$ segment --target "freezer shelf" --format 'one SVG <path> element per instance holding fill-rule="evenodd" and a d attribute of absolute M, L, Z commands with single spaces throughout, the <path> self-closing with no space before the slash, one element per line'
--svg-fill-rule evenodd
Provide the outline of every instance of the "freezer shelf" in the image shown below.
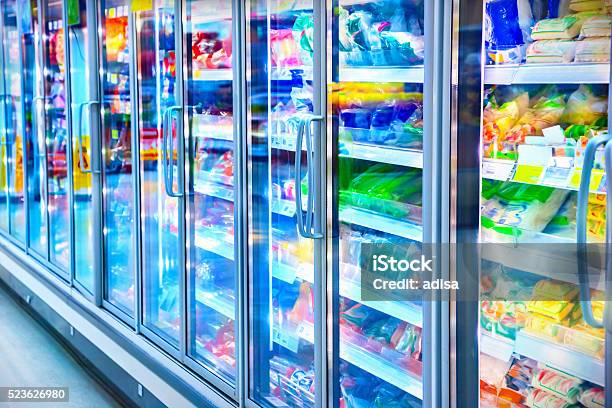
<path fill-rule="evenodd" d="M 512 341 L 495 337 L 492 336 L 481 331 L 480 340 L 480 351 L 499 360 L 507 362 L 509 361 L 514 351 L 514 344 Z"/>
<path fill-rule="evenodd" d="M 199 288 L 196 288 L 196 301 L 220 313 L 231 320 L 235 320 L 235 303 L 233 299 L 228 298 L 224 295 L 220 293 L 211 292 L 205 291 Z"/>
<path fill-rule="evenodd" d="M 391 82 L 406 83 L 424 83 L 424 66 L 400 67 L 377 67 L 373 66 L 357 67 L 343 66 L 340 70 L 340 82 L 383 82 L 387 83 Z"/>
<path fill-rule="evenodd" d="M 517 334 L 515 349 L 516 353 L 520 354 L 546 364 L 575 376 L 589 381 L 605 387 L 605 366 L 603 362 L 578 352 L 573 351 L 562 346 L 538 338 L 530 335 L 520 330 Z"/>
<path fill-rule="evenodd" d="M 581 179 L 581 168 L 573 166 L 542 166 L 526 164 L 520 164 L 513 161 L 493 159 L 484 159 L 482 165 L 482 177 L 488 179 L 503 181 L 509 181 L 535 185 L 545 186 L 574 191 L 578 191 Z M 603 170 L 594 169 L 592 173 L 590 188 L 591 193 L 605 194 L 605 174 Z"/>
<path fill-rule="evenodd" d="M 422 226 L 399 220 L 379 215 L 368 211 L 355 208 L 342 208 L 339 217 L 342 222 L 358 225 L 375 230 L 388 233 L 410 239 L 421 243 L 423 235 L 423 230 Z"/>
<path fill-rule="evenodd" d="M 210 81 L 233 81 L 233 69 L 194 69 L 193 74 L 193 80 Z"/>
<path fill-rule="evenodd" d="M 484 80 L 485 84 L 498 85 L 523 84 L 609 84 L 610 69 L 608 64 L 601 64 L 595 63 L 589 64 L 571 63 L 569 64 L 527 64 L 513 65 L 515 64 L 504 65 L 486 66 L 484 70 Z"/>
<path fill-rule="evenodd" d="M 423 168 L 423 152 L 418 150 L 411 149 L 395 148 L 391 146 L 380 146 L 371 144 L 353 143 L 342 142 L 340 148 L 340 157 L 359 159 L 382 163 L 392 164 L 397 165 L 415 168 Z"/>
<path fill-rule="evenodd" d="M 343 340 L 340 344 L 340 358 L 387 382 L 420 399 L 423 399 L 422 381 L 414 376 L 410 373 L 385 360 L 371 352 Z M 294 333 L 283 331 L 281 327 L 277 326 L 273 328 L 273 338 L 276 343 L 290 350 L 296 350 L 300 339 L 314 344 L 314 326 L 308 322 L 303 322 L 296 329 Z"/>
<path fill-rule="evenodd" d="M 577 265 L 576 261 L 577 253 L 569 253 L 565 252 L 556 254 L 550 250 L 552 246 L 541 247 L 540 250 L 534 249 L 534 245 L 524 244 L 494 244 L 486 244 L 482 246 L 482 258 L 518 270 L 527 272 L 544 277 L 559 280 L 577 285 L 580 285 L 577 272 Z M 589 271 L 590 286 L 594 289 L 605 291 L 606 282 L 601 270 L 593 268 Z M 545 236 L 539 242 L 547 242 L 554 243 L 555 241 L 549 238 L 550 236 L 546 234 L 540 234 Z M 568 243 L 574 243 L 574 240 L 569 240 Z M 546 253 L 543 249 L 549 250 Z M 599 275 L 599 279 L 594 278 Z"/>

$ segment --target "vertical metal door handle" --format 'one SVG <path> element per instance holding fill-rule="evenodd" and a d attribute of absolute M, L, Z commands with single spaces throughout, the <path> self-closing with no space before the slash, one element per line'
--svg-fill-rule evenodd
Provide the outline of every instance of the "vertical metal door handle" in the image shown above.
<path fill-rule="evenodd" d="M 94 105 L 98 105 L 101 103 L 98 101 L 90 101 L 81 103 L 78 107 L 77 135 L 79 154 L 79 166 L 82 173 L 87 174 L 94 172 L 92 164 L 89 170 L 85 168 L 84 161 L 83 147 L 82 136 L 82 121 L 84 110 L 89 112 L 89 108 Z M 91 144 L 91 134 L 90 136 L 90 146 Z"/>
<path fill-rule="evenodd" d="M 315 166 L 320 166 L 320 153 L 317 149 L 313 149 L 313 145 L 311 125 L 315 121 L 321 121 L 324 119 L 320 116 L 308 115 L 301 120 L 298 130 L 296 145 L 295 167 L 296 179 L 295 183 L 296 189 L 296 214 L 298 227 L 298 231 L 303 237 L 311 239 L 318 239 L 323 238 L 323 234 L 317 231 L 313 231 L 313 225 L 316 212 L 315 205 L 318 201 L 316 196 L 318 191 L 317 185 L 320 181 L 315 179 Z M 306 136 L 307 176 L 308 194 L 308 198 L 306 212 L 306 219 L 304 220 L 302 191 L 301 184 L 302 158 L 301 160 L 304 136 Z"/>
<path fill-rule="evenodd" d="M 577 226 L 578 268 L 580 296 L 580 302 L 583 316 L 586 323 L 596 328 L 603 328 L 603 322 L 596 320 L 593 315 L 590 289 L 587 253 L 587 226 L 588 198 L 590 191 L 590 182 L 596 151 L 599 146 L 607 143 L 612 139 L 612 135 L 606 133 L 591 139 L 588 143 L 584 153 L 584 158 L 578 195 L 577 212 L 576 222 Z"/>
<path fill-rule="evenodd" d="M 172 125 L 174 112 L 182 111 L 182 106 L 173 106 L 164 111 L 162 122 L 162 145 L 164 173 L 164 181 L 166 193 L 169 197 L 178 198 L 182 197 L 184 193 L 184 188 L 181 177 L 179 177 L 179 181 L 178 192 L 175 193 L 173 189 L 174 175 L 173 168 L 169 165 L 169 161 L 173 161 L 173 150 L 172 137 L 168 137 Z M 179 174 L 183 170 L 184 154 L 183 149 L 180 148 L 181 143 L 178 143 L 179 147 L 178 149 L 177 163 Z M 181 132 L 177 130 L 177 140 L 179 140 Z M 170 143 L 170 149 L 168 152 L 168 140 Z"/>

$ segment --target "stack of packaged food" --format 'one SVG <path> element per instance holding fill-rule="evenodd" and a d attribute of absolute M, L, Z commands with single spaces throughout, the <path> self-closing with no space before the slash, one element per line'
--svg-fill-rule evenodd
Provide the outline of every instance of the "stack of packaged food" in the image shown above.
<path fill-rule="evenodd" d="M 497 64 L 526 62 L 531 63 L 585 63 L 608 62 L 610 51 L 610 36 L 612 20 L 610 16 L 610 3 L 606 0 L 590 0 L 548 1 L 546 6 L 525 0 L 489 0 L 486 5 L 487 15 L 487 54 L 491 63 Z"/>

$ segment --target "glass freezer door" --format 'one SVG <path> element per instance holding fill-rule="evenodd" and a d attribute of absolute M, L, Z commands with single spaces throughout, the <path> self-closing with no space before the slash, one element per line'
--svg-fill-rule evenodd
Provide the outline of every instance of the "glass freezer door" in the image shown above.
<path fill-rule="evenodd" d="M 304 209 L 313 209 L 310 199 L 314 199 L 312 179 L 313 153 L 311 130 L 315 126 L 314 89 L 321 86 L 313 84 L 314 14 L 313 1 L 254 1 L 248 1 L 247 60 L 247 93 L 249 126 L 249 233 L 250 275 L 248 279 L 249 291 L 249 398 L 263 406 L 313 407 L 323 396 L 317 385 L 324 381 L 322 372 L 318 372 L 322 350 L 314 345 L 322 336 L 315 336 L 315 325 L 320 329 L 322 323 L 317 314 L 322 297 L 315 288 L 315 241 L 311 226 L 313 219 Z"/>
<path fill-rule="evenodd" d="M 99 144 L 98 121 L 92 119 L 100 108 L 95 69 L 91 64 L 97 60 L 97 47 L 93 46 L 88 26 L 95 26 L 95 12 L 86 0 L 78 0 L 78 13 L 68 20 L 68 43 L 70 72 L 72 117 L 72 183 L 74 202 L 73 210 L 74 228 L 74 279 L 84 288 L 93 294 L 95 273 L 97 269 L 100 236 L 98 230 L 99 215 L 97 211 L 99 196 L 99 152 Z"/>
<path fill-rule="evenodd" d="M 43 50 L 45 99 L 44 108 L 44 128 L 46 140 L 47 166 L 46 178 L 48 197 L 47 213 L 49 229 L 49 259 L 51 263 L 63 271 L 68 272 L 70 267 L 70 222 L 68 166 L 68 151 L 69 147 L 67 121 L 65 78 L 66 73 L 65 56 L 65 35 L 63 25 L 63 7 L 61 2 L 48 3 L 44 1 L 42 13 L 42 30 L 44 34 L 44 46 Z"/>
<path fill-rule="evenodd" d="M 337 379 L 334 406 L 353 408 L 365 406 L 424 406 L 423 364 L 424 326 L 424 304 L 418 296 L 398 296 L 397 292 L 367 285 L 373 275 L 393 281 L 420 277 L 408 271 L 383 267 L 383 257 L 409 260 L 420 253 L 427 221 L 423 207 L 435 205 L 424 201 L 425 166 L 432 164 L 423 162 L 425 144 L 434 139 L 432 134 L 424 141 L 424 106 L 425 24 L 425 1 L 403 0 L 370 0 L 362 1 L 340 0 L 337 12 L 333 14 L 333 64 L 330 92 L 336 159 L 334 173 L 336 191 L 334 212 L 337 242 L 333 273 L 338 281 L 338 300 L 333 302 L 338 344 Z M 380 259 L 380 272 L 366 267 L 374 256 Z"/>
<path fill-rule="evenodd" d="M 30 249 L 39 257 L 46 260 L 48 255 L 47 214 L 46 157 L 46 147 L 43 110 L 44 106 L 44 90 L 42 60 L 42 39 L 40 26 L 38 2 L 29 2 L 30 10 L 23 8 L 23 17 L 21 30 L 22 35 L 24 66 L 24 93 L 26 126 L 25 124 L 26 137 L 25 150 L 28 200 L 27 211 L 28 244 Z"/>
<path fill-rule="evenodd" d="M 144 326 L 178 350 L 181 330 L 181 310 L 180 277 L 184 270 L 182 265 L 184 246 L 182 227 L 179 222 L 183 217 L 183 201 L 179 192 L 181 168 L 178 164 L 180 125 L 180 106 L 176 77 L 176 54 L 175 27 L 179 20 L 175 18 L 175 1 L 154 1 L 150 10 L 135 13 L 137 54 L 140 175 L 140 188 L 142 267 L 144 280 L 143 297 Z"/>
<path fill-rule="evenodd" d="M 188 142 L 188 161 L 189 174 L 187 202 L 187 247 L 188 357 L 196 362 L 196 369 L 203 367 L 222 379 L 217 385 L 232 393 L 236 382 L 238 354 L 236 344 L 237 297 L 236 293 L 238 256 L 243 255 L 236 250 L 235 205 L 241 183 L 235 173 L 235 154 L 236 142 L 240 136 L 234 129 L 234 94 L 238 89 L 234 82 L 232 35 L 232 1 L 187 0 L 184 4 L 184 46 L 185 52 L 184 81 Z"/>
<path fill-rule="evenodd" d="M 135 257 L 137 253 L 134 240 L 134 189 L 132 143 L 132 125 L 130 84 L 133 80 L 130 69 L 131 50 L 129 46 L 130 32 L 128 0 L 107 0 L 100 2 L 100 20 L 99 40 L 102 45 L 100 61 L 100 79 L 102 94 L 101 120 L 102 124 L 102 173 L 104 253 L 104 300 L 125 316 L 133 317 L 134 305 L 134 297 Z"/>
<path fill-rule="evenodd" d="M 456 353 L 462 363 L 470 353 L 474 361 L 458 365 L 460 406 L 608 406 L 612 405 L 610 293 L 610 217 L 612 161 L 609 127 L 610 111 L 611 12 L 609 2 L 555 2 L 541 0 L 528 2 L 482 1 L 483 20 L 467 20 L 460 53 L 467 55 L 458 91 L 472 102 L 461 110 L 457 146 L 460 157 L 458 174 L 465 182 L 458 184 L 458 218 L 470 221 L 456 235 L 478 234 L 478 264 L 473 266 L 475 295 L 469 300 L 472 307 L 459 306 L 457 349 L 472 351 Z M 483 58 L 479 72 L 473 69 L 478 55 Z M 471 278 L 470 270 L 462 270 L 464 276 Z"/>
<path fill-rule="evenodd" d="M 11 236 L 25 245 L 26 231 L 25 226 L 24 165 L 23 145 L 24 137 L 22 75 L 22 67 L 19 26 L 18 18 L 21 14 L 18 9 L 18 2 L 10 0 L 3 4 L 4 34 L 4 44 L 3 48 L 5 68 L 4 72 L 5 78 L 5 111 L 6 135 L 2 147 L 5 151 L 6 163 L 5 197 L 8 205 L 8 224 Z"/>

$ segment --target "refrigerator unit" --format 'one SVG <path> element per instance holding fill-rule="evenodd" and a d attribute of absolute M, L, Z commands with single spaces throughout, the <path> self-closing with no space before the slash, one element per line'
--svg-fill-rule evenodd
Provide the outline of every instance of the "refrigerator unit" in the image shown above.
<path fill-rule="evenodd" d="M 462 14 L 459 54 L 456 151 L 457 161 L 457 257 L 467 261 L 458 266 L 457 276 L 480 287 L 479 291 L 461 295 L 463 303 L 457 310 L 457 394 L 462 406 L 605 406 L 610 399 L 609 324 L 604 318 L 609 233 L 607 229 L 609 162 L 607 155 L 610 69 L 610 9 L 606 2 L 519 2 L 495 0 L 463 3 L 460 14 L 480 7 L 484 17 Z M 478 331 L 477 341 L 472 344 L 469 334 Z M 471 106 L 462 109 L 459 101 L 468 100 Z"/>

